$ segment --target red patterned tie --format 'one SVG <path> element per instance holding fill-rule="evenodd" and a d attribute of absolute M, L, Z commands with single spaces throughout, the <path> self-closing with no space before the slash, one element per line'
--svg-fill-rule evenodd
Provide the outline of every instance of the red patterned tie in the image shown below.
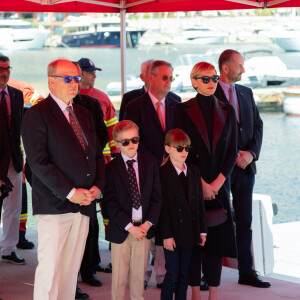
<path fill-rule="evenodd" d="M 128 170 L 130 189 L 130 193 L 132 198 L 133 204 L 133 206 L 137 211 L 141 205 L 141 199 L 138 187 L 136 175 L 135 171 L 133 167 L 133 163 L 136 161 L 133 159 L 131 160 L 129 160 L 126 162 L 128 166 Z"/>
<path fill-rule="evenodd" d="M 72 108 L 72 106 L 68 106 L 66 109 L 69 113 L 70 124 L 74 131 L 85 153 L 86 153 L 87 149 L 87 143 L 84 136 L 82 129 Z"/>
<path fill-rule="evenodd" d="M 8 126 L 9 129 L 10 126 L 10 122 L 9 117 L 7 104 L 5 94 L 6 96 L 6 91 L 2 90 L 1 95 L 1 101 L 0 105 L 3 115 Z"/>

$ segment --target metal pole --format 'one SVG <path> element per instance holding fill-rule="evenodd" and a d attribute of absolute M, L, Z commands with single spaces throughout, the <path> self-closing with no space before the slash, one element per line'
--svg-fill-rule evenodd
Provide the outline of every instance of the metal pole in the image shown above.
<path fill-rule="evenodd" d="M 120 34 L 120 38 L 121 58 L 121 97 L 123 97 L 123 95 L 126 91 L 127 90 L 126 85 L 126 10 L 125 6 L 126 4 L 126 0 L 121 0 L 120 3 L 121 4 L 120 11 L 120 19 L 121 23 Z"/>

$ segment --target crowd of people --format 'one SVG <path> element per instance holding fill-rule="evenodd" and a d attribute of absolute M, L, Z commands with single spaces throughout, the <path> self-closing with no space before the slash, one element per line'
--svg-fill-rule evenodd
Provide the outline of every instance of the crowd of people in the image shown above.
<path fill-rule="evenodd" d="M 38 300 L 57 300 L 88 299 L 89 295 L 77 287 L 78 273 L 84 282 L 99 287 L 103 284 L 96 271 L 112 273 L 111 300 L 123 300 L 128 279 L 131 300 L 142 300 L 154 267 L 157 288 L 161 288 L 161 300 L 186 299 L 188 286 L 192 288 L 192 300 L 201 300 L 200 290 L 209 290 L 209 300 L 217 300 L 217 292 L 220 285 L 223 257 L 238 258 L 239 283 L 264 288 L 272 286 L 254 270 L 251 250 L 252 196 L 256 171 L 255 161 L 258 160 L 262 143 L 263 125 L 250 88 L 237 84 L 244 72 L 244 58 L 238 51 L 227 49 L 219 57 L 219 76 L 214 66 L 207 62 L 198 62 L 190 72 L 191 84 L 197 93 L 195 97 L 181 104 L 181 97 L 169 91 L 174 78 L 172 64 L 161 60 L 147 60 L 142 64 L 140 77 L 144 84 L 143 88 L 123 94 L 118 123 L 114 107 L 106 94 L 95 88 L 96 71 L 100 71 L 89 58 L 82 58 L 76 62 L 65 59 L 54 60 L 47 67 L 49 94 L 45 100 L 33 93 L 30 107 L 24 115 L 24 91 L 9 85 L 11 67 L 9 57 L 0 56 L 0 203 L 3 208 L 3 235 L 0 243 L 2 260 L 16 264 L 26 264 L 25 259 L 16 254 L 16 248 L 30 249 L 35 246 L 25 238 L 27 206 L 25 175 L 32 188 L 32 209 L 37 221 L 38 241 L 38 263 L 35 274 L 33 299 Z M 96 210 L 97 202 L 101 206 L 106 240 L 110 242 L 111 262 L 106 266 L 102 266 L 98 243 L 99 227 Z M 21 136 L 26 156 L 26 164 L 24 161 Z M 230 204 L 230 192 L 234 211 L 234 219 Z"/>

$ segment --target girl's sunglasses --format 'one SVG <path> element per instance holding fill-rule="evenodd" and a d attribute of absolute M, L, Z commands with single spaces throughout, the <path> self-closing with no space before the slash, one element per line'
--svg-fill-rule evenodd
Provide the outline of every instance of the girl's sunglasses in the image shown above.
<path fill-rule="evenodd" d="M 219 79 L 219 76 L 217 75 L 216 75 L 209 77 L 210 76 L 196 77 L 195 78 L 196 80 L 201 79 L 204 84 L 208 84 L 210 81 L 211 79 L 214 83 L 218 83 Z"/>
<path fill-rule="evenodd" d="M 80 83 L 82 78 L 81 76 L 64 76 L 50 75 L 50 77 L 56 77 L 63 78 L 64 82 L 67 83 L 71 83 L 73 79 L 75 79 L 73 80 L 77 83 Z"/>
<path fill-rule="evenodd" d="M 175 148 L 176 148 L 177 152 L 183 152 L 184 148 L 186 152 L 189 152 L 191 147 L 189 146 L 184 147 L 182 146 L 175 146 L 177 147 L 173 146 L 169 146 Z"/>
<path fill-rule="evenodd" d="M 126 146 L 125 147 L 129 145 L 131 141 L 133 144 L 138 144 L 140 139 L 139 137 L 135 137 L 130 139 L 125 139 L 121 141 L 117 141 L 117 140 L 115 141 L 122 144 L 122 146 Z"/>

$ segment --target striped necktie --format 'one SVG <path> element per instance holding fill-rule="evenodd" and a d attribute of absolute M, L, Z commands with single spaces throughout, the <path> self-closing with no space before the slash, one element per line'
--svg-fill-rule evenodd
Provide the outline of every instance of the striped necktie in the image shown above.
<path fill-rule="evenodd" d="M 165 127 L 163 118 L 161 110 L 161 104 L 162 106 L 161 100 L 156 103 L 157 105 L 157 111 L 156 109 L 158 117 L 163 131 L 165 132 Z"/>
<path fill-rule="evenodd" d="M 8 128 L 10 128 L 10 123 L 8 109 L 6 99 L 6 91 L 2 90 L 1 95 L 1 102 L 0 104 L 1 110 L 3 114 L 5 120 L 7 124 Z"/>

